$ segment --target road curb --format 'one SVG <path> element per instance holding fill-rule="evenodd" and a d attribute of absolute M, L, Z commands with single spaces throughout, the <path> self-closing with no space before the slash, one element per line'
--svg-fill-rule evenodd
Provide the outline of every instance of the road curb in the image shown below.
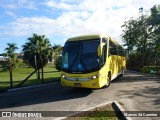
<path fill-rule="evenodd" d="M 117 101 L 114 101 L 113 103 L 115 106 L 121 113 L 122 114 L 124 115 L 125 110 L 123 108 Z M 126 120 L 133 120 L 129 117 L 128 117 L 124 116 Z"/>
<path fill-rule="evenodd" d="M 124 116 L 124 114 L 125 110 L 123 108 L 118 102 L 114 100 L 115 101 L 111 101 L 100 104 L 94 107 L 92 107 L 85 109 L 82 111 L 75 114 L 69 115 L 68 117 L 60 117 L 53 119 L 56 120 L 63 120 L 68 118 L 69 117 L 71 117 L 77 114 L 79 114 L 85 111 L 89 111 L 97 108 L 100 107 L 110 104 L 111 104 L 115 105 L 113 106 L 117 108 L 115 109 L 119 109 L 117 110 L 120 111 L 123 116 L 125 120 L 133 120 L 129 117 Z"/>
<path fill-rule="evenodd" d="M 24 90 L 31 89 L 35 88 L 44 87 L 58 83 L 59 83 L 59 81 L 55 81 L 55 82 L 43 84 L 31 86 L 23 87 L 10 89 L 7 90 L 3 93 L 10 92 L 19 91 Z"/>
<path fill-rule="evenodd" d="M 57 82 L 49 83 L 38 85 L 30 86 L 18 88 L 10 89 L 8 89 L 8 92 L 16 91 L 29 89 L 34 88 L 43 87 L 55 84 L 56 83 L 58 83 L 58 80 Z"/>

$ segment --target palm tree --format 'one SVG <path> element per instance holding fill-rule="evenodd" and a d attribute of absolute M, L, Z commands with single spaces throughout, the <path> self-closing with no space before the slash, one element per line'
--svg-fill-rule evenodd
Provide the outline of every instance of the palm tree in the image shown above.
<path fill-rule="evenodd" d="M 5 50 L 7 54 L 10 58 L 13 58 L 14 54 L 14 53 L 18 48 L 16 44 L 14 43 L 7 43 L 8 47 L 6 48 L 5 49 Z"/>
<path fill-rule="evenodd" d="M 58 48 L 62 46 L 59 44 L 54 44 L 52 47 L 54 51 Z"/>
<path fill-rule="evenodd" d="M 18 48 L 16 44 L 14 43 L 7 43 L 8 48 L 7 46 L 5 49 L 6 53 L 4 53 L 4 55 L 9 57 L 9 60 L 8 58 L 3 66 L 4 71 L 5 70 L 9 70 L 11 65 L 12 65 L 12 68 L 16 68 L 17 66 L 18 61 L 17 60 L 17 54 L 16 56 L 15 52 Z"/>
<path fill-rule="evenodd" d="M 13 87 L 12 74 L 12 69 L 16 67 L 17 61 L 17 56 L 14 54 L 15 52 L 18 48 L 16 44 L 14 43 L 7 43 L 8 47 L 6 48 L 5 49 L 5 50 L 7 54 L 8 57 L 9 55 L 10 59 L 8 60 L 7 61 L 4 65 L 3 68 L 10 71 L 10 87 L 12 88 Z"/>
<path fill-rule="evenodd" d="M 55 50 L 60 47 L 62 46 L 59 44 L 54 44 L 52 47 L 52 53 L 49 57 L 49 61 L 51 61 L 55 60 Z"/>
<path fill-rule="evenodd" d="M 45 38 L 45 35 L 40 36 L 36 34 L 33 34 L 33 36 L 28 38 L 28 42 L 24 43 L 26 44 L 21 47 L 23 47 L 24 57 L 23 59 L 33 67 L 36 69 L 40 69 L 45 66 L 48 62 L 48 58 L 52 53 L 52 48 L 48 38 Z"/>

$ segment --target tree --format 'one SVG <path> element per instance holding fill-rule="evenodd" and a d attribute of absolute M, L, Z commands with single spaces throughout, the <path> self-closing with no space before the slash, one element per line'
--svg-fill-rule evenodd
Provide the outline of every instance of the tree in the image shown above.
<path fill-rule="evenodd" d="M 5 48 L 6 53 L 9 58 L 10 59 L 7 59 L 5 63 L 2 64 L 2 68 L 6 70 L 9 70 L 10 74 L 10 86 L 12 89 L 13 85 L 12 74 L 12 69 L 17 67 L 18 62 L 17 55 L 16 56 L 15 52 L 18 48 L 16 44 L 14 43 L 7 43 L 8 47 Z"/>
<path fill-rule="evenodd" d="M 132 51 L 134 47 L 136 47 L 140 37 L 140 28 L 139 24 L 140 24 L 137 18 L 137 21 L 136 19 L 134 20 L 132 17 L 130 20 L 124 22 L 124 25 L 123 23 L 122 28 L 124 28 L 123 32 L 122 30 L 123 34 L 121 35 L 125 44 L 123 45 L 126 46 L 127 46 L 127 50 L 128 52 Z"/>
<path fill-rule="evenodd" d="M 131 18 L 130 20 L 124 22 L 124 23 L 122 26 L 123 30 L 123 34 L 121 35 L 125 43 L 125 46 L 127 46 L 128 52 L 132 52 L 134 48 L 134 56 L 136 56 L 139 65 L 137 65 L 138 67 L 141 63 L 141 68 L 143 68 L 145 64 L 146 65 L 150 66 L 149 65 L 154 63 L 154 61 L 158 62 L 160 54 L 159 55 L 160 41 L 160 5 L 158 5 L 151 8 L 151 14 L 147 14 L 143 15 L 136 19 Z M 139 56 L 141 57 L 141 61 L 139 61 Z M 130 59 L 133 58 L 132 56 Z M 133 61 L 132 59 L 131 61 Z M 133 57 L 133 54 L 132 55 Z"/>
<path fill-rule="evenodd" d="M 52 53 L 49 57 L 49 61 L 55 61 L 56 60 L 55 57 L 55 50 L 60 47 L 62 46 L 59 44 L 54 44 L 52 47 Z"/>
<path fill-rule="evenodd" d="M 13 58 L 15 54 L 14 53 L 18 48 L 16 44 L 14 43 L 7 43 L 8 47 L 6 48 L 5 49 L 5 50 L 7 54 L 7 56 L 10 56 L 8 57 Z"/>
<path fill-rule="evenodd" d="M 15 52 L 18 48 L 16 44 L 14 43 L 7 43 L 8 48 L 7 46 L 5 49 L 6 53 L 2 54 L 7 57 L 9 58 L 5 60 L 7 61 L 3 62 L 2 67 L 4 70 L 9 70 L 11 65 L 12 65 L 12 68 L 16 68 L 18 64 L 17 54 L 16 56 Z"/>
<path fill-rule="evenodd" d="M 54 62 L 57 70 L 61 71 L 62 65 L 62 55 L 63 47 L 62 47 L 59 45 L 58 44 L 55 48 L 54 53 Z"/>
<path fill-rule="evenodd" d="M 26 63 L 30 64 L 33 68 L 37 69 L 41 69 L 43 67 L 48 63 L 48 59 L 51 54 L 52 54 L 52 50 L 50 42 L 48 38 L 45 38 L 45 35 L 40 35 L 42 36 L 35 34 L 33 34 L 33 36 L 28 38 L 28 42 L 24 43 L 26 44 L 22 46 L 23 48 L 24 56 L 23 58 Z"/>
<path fill-rule="evenodd" d="M 139 20 L 140 19 L 135 19 L 131 18 L 130 20 L 124 22 L 124 25 L 123 23 L 122 28 L 125 30 L 121 31 L 124 33 L 121 35 L 125 44 L 123 45 L 126 46 L 127 46 L 127 51 L 129 56 L 129 60 L 127 62 L 127 66 L 131 68 L 132 68 L 132 63 L 136 63 L 136 66 L 140 66 L 140 62 L 137 63 L 136 61 L 138 57 L 139 59 L 139 53 L 140 51 L 142 55 L 142 49 L 141 44 L 142 46 L 141 41 L 142 43 L 141 38 L 141 29 L 140 24 L 141 24 Z M 135 49 L 139 49 L 138 51 Z M 132 51 L 135 50 L 134 52 Z"/>
<path fill-rule="evenodd" d="M 153 28 L 150 24 L 150 16 L 146 14 L 136 19 L 131 18 L 129 21 L 125 21 L 124 24 L 123 26 L 122 24 L 122 28 L 124 28 L 123 32 L 122 37 L 125 43 L 125 47 L 126 45 L 128 49 L 128 51 L 132 51 L 133 49 L 137 51 L 137 55 L 140 55 L 142 60 L 137 63 L 142 64 L 137 66 L 141 66 L 142 69 L 146 63 L 147 65 L 150 55 L 149 53 L 148 55 L 148 51 L 151 49 L 151 45 L 154 41 L 152 35 L 153 37 L 154 31 L 153 33 Z"/>
<path fill-rule="evenodd" d="M 154 55 L 155 63 L 158 71 L 158 65 L 160 64 L 159 60 L 160 62 L 160 5 L 156 5 L 152 7 L 151 10 L 151 15 L 149 21 L 151 27 L 152 25 L 152 30 L 154 34 L 153 34 L 152 38 L 154 39 L 154 43 L 155 43 L 153 47 L 155 48 L 154 51 Z"/>
<path fill-rule="evenodd" d="M 54 44 L 52 47 L 54 51 L 58 48 L 62 46 L 59 44 Z"/>

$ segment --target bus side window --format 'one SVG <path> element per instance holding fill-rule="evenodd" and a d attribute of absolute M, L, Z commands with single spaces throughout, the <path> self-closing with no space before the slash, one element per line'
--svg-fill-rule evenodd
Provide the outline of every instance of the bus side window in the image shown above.
<path fill-rule="evenodd" d="M 106 38 L 102 38 L 102 42 L 105 43 L 105 47 L 104 45 L 103 48 L 102 58 L 102 62 L 104 65 L 106 61 L 107 51 L 107 39 Z"/>
<path fill-rule="evenodd" d="M 117 55 L 121 56 L 122 55 L 122 51 L 120 46 L 117 46 Z"/>
<path fill-rule="evenodd" d="M 103 66 L 106 62 L 107 49 L 107 45 L 103 46 L 102 56 L 101 54 L 100 58 L 100 64 L 99 64 L 101 68 L 102 66 L 103 68 Z"/>
<path fill-rule="evenodd" d="M 120 46 L 118 46 L 118 55 L 122 56 L 126 56 L 125 55 L 124 49 Z"/>
<path fill-rule="evenodd" d="M 112 42 L 110 40 L 109 49 L 109 55 L 117 55 L 117 50 L 116 45 Z"/>
<path fill-rule="evenodd" d="M 106 63 L 107 49 L 107 39 L 106 38 L 102 38 L 102 43 L 106 43 L 105 44 L 103 47 L 102 51 L 102 55 L 100 57 L 100 65 L 99 63 L 100 67 L 102 67 L 104 67 L 102 66 Z"/>

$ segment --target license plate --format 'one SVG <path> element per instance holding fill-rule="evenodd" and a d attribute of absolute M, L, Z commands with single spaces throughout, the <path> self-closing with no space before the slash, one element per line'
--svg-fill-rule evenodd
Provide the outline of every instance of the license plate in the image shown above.
<path fill-rule="evenodd" d="M 80 87 L 82 85 L 79 83 L 74 83 L 75 88 L 76 87 Z"/>

